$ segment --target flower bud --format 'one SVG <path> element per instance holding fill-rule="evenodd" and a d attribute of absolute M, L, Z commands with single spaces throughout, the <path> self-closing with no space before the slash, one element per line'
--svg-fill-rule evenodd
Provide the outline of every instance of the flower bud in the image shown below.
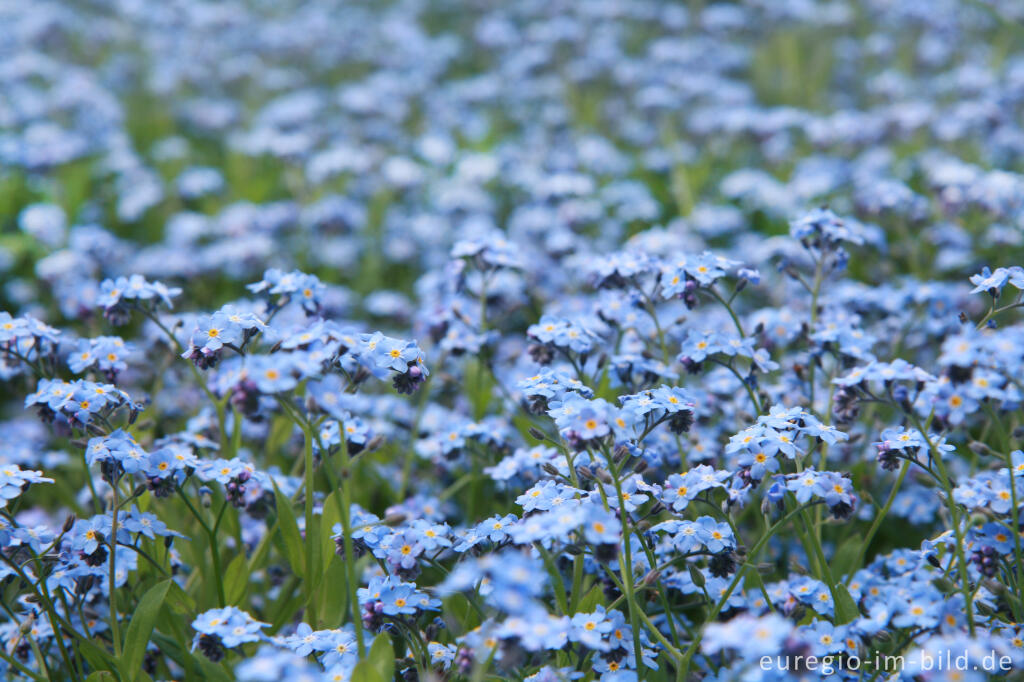
<path fill-rule="evenodd" d="M 705 577 L 701 571 L 693 564 L 688 564 L 688 569 L 693 583 L 699 588 L 703 588 L 706 582 Z"/>

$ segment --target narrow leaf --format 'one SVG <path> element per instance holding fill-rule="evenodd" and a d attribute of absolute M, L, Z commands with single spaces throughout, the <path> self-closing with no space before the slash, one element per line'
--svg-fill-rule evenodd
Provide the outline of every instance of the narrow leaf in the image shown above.
<path fill-rule="evenodd" d="M 193 614 L 196 610 L 196 605 L 195 600 L 176 583 L 172 581 L 168 581 L 168 590 L 166 596 L 166 602 L 171 610 L 180 615 Z"/>
<path fill-rule="evenodd" d="M 249 578 L 249 574 L 248 565 L 244 553 L 240 553 L 232 560 L 227 569 L 224 576 L 225 586 L 225 596 L 228 604 L 236 605 L 242 600 L 248 586 Z"/>
<path fill-rule="evenodd" d="M 850 594 L 845 584 L 839 583 L 835 588 L 834 592 L 836 600 L 835 608 L 836 618 L 836 624 L 840 625 L 848 623 L 856 619 L 861 615 L 856 603 Z"/>
<path fill-rule="evenodd" d="M 350 678 L 350 682 L 389 682 L 388 678 L 383 677 L 377 669 L 373 666 L 369 660 L 364 660 L 356 665 Z"/>
<path fill-rule="evenodd" d="M 95 671 L 86 678 L 86 682 L 116 682 L 117 677 L 108 671 Z"/>
<path fill-rule="evenodd" d="M 605 596 L 601 585 L 594 585 L 585 595 L 581 600 L 577 607 L 577 612 L 582 613 L 591 613 L 595 611 L 598 605 L 605 605 Z"/>
<path fill-rule="evenodd" d="M 121 659 L 121 668 L 125 670 L 135 678 L 141 670 L 142 661 L 158 615 L 167 595 L 171 581 L 165 580 L 153 586 L 145 593 L 135 609 L 125 636 L 123 652 Z"/>
<path fill-rule="evenodd" d="M 305 572 L 305 556 L 302 538 L 295 515 L 288 497 L 282 494 L 275 483 L 274 486 L 277 517 L 276 527 L 284 544 L 286 557 L 290 563 L 293 573 L 301 577 Z"/>
<path fill-rule="evenodd" d="M 340 495 L 340 491 L 334 491 L 324 500 L 321 521 L 321 539 L 322 571 L 325 572 L 336 554 L 336 544 L 333 538 L 335 524 L 340 524 L 341 520 L 339 510 L 339 506 L 335 498 Z"/>
<path fill-rule="evenodd" d="M 394 678 L 395 656 L 390 636 L 385 632 L 376 637 L 370 649 L 369 658 L 370 663 L 374 667 L 384 680 L 390 680 Z"/>

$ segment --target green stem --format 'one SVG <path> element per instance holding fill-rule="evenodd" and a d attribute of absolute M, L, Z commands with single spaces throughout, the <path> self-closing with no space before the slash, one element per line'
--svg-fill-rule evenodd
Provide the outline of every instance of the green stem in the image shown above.
<path fill-rule="evenodd" d="M 1014 541 L 1014 556 L 1015 560 L 1012 569 L 1012 575 L 1019 591 L 1021 581 L 1022 559 L 1023 555 L 1020 536 L 1019 513 L 1019 499 L 1016 488 L 1012 457 L 1012 447 L 1011 436 L 986 400 L 983 404 L 990 417 L 992 423 L 996 424 L 1002 437 L 1005 461 L 1008 469 L 1011 498 L 1011 518 Z M 1014 609 L 1017 620 L 1021 620 L 1022 612 L 1018 602 Z"/>
<path fill-rule="evenodd" d="M 541 557 L 549 576 L 554 593 L 557 606 L 563 614 L 569 614 L 569 605 L 565 590 L 564 582 L 555 562 L 550 552 L 539 543 L 533 543 Z"/>
<path fill-rule="evenodd" d="M 657 317 L 655 304 L 652 298 L 644 294 L 647 300 L 646 309 L 654 324 L 662 355 L 663 362 L 667 367 L 669 364 L 669 355 L 664 332 Z"/>
<path fill-rule="evenodd" d="M 46 659 L 34 637 L 28 634 L 23 636 L 27 639 L 36 659 L 42 668 L 44 679 L 48 680 L 53 680 L 53 677 Z"/>
<path fill-rule="evenodd" d="M 30 579 L 21 566 L 0 551 L 0 560 L 12 568 L 27 588 L 34 594 L 38 603 L 42 605 L 47 614 L 55 633 L 60 632 L 54 624 L 59 623 L 62 628 L 73 637 L 90 644 L 94 644 L 91 640 L 79 633 L 69 621 L 58 614 L 51 600 L 47 599 L 39 590 L 37 586 L 37 581 Z M 116 664 L 105 651 L 100 650 L 105 661 L 111 666 L 111 670 L 116 669 Z M 0 605 L 10 614 L 12 622 L 16 620 L 13 613 L 1 599 Z"/>
<path fill-rule="evenodd" d="M 915 413 L 908 411 L 907 415 L 928 445 L 929 451 L 939 473 L 940 479 L 946 498 L 945 502 L 951 517 L 956 541 L 954 548 L 956 554 L 961 585 L 961 591 L 965 599 L 965 608 L 969 632 L 972 637 L 975 631 L 972 597 L 964 551 L 964 534 L 961 526 L 959 510 L 953 496 L 952 486 L 941 454 L 937 449 Z"/>
<path fill-rule="evenodd" d="M 83 450 L 82 455 L 82 461 L 87 482 L 90 492 L 93 507 L 96 514 L 100 514 L 102 510 L 101 506 L 101 502 L 97 492 L 91 471 L 89 467 L 85 452 Z"/>
<path fill-rule="evenodd" d="M 116 594 L 116 553 L 118 525 L 118 486 L 115 479 L 111 484 L 113 499 L 113 507 L 111 513 L 111 533 L 109 539 L 109 593 L 108 597 L 110 614 L 110 624 L 115 656 L 120 659 L 122 652 L 122 644 L 120 636 L 120 630 Z"/>
<path fill-rule="evenodd" d="M 313 510 L 315 499 L 315 476 L 313 455 L 312 451 L 313 435 L 307 426 L 301 425 L 304 432 L 303 458 L 304 466 L 304 521 L 307 534 L 312 533 L 314 526 L 314 517 Z M 306 589 L 307 602 L 310 613 L 309 617 L 311 622 L 316 622 L 315 604 L 311 596 L 315 582 L 313 570 L 313 562 L 315 555 L 313 551 L 307 550 L 305 554 L 305 573 L 308 579 L 303 583 Z"/>
<path fill-rule="evenodd" d="M 746 335 L 739 319 L 729 302 L 720 295 L 713 287 L 709 287 L 707 290 L 718 302 L 722 304 L 730 316 L 741 338 L 745 338 Z"/>
<path fill-rule="evenodd" d="M 753 567 L 759 553 L 767 543 L 770 538 L 788 521 L 802 512 L 805 507 L 797 507 L 770 527 L 756 542 L 743 565 L 737 572 L 721 597 L 712 610 L 705 622 L 713 622 L 721 612 L 742 578 L 744 572 Z M 687 649 L 681 662 L 681 667 L 685 674 L 688 670 L 688 666 L 702 639 L 698 635 L 691 643 Z"/>
<path fill-rule="evenodd" d="M 775 612 L 776 610 L 771 598 L 759 573 L 754 573 L 759 588 L 765 600 L 766 605 L 770 611 Z M 741 540 L 739 528 L 728 513 L 722 513 L 721 515 L 729 525 L 738 544 Z"/>
<path fill-rule="evenodd" d="M 831 425 L 832 409 L 832 405 L 834 397 L 835 385 L 831 383 L 834 376 L 834 371 L 830 375 L 828 383 L 829 387 L 828 401 L 825 409 L 823 421 L 825 425 Z M 819 470 L 823 471 L 827 469 L 829 443 L 822 441 L 820 447 Z M 814 514 L 815 520 L 815 533 L 819 543 L 821 540 L 821 529 L 823 522 L 822 508 L 817 507 Z"/>
<path fill-rule="evenodd" d="M 396 502 L 404 501 L 416 455 L 414 446 L 419 432 L 419 425 L 427 405 L 430 392 L 431 383 L 434 372 L 426 380 L 419 390 L 418 402 L 415 415 L 409 430 L 409 446 L 405 451 L 401 478 Z M 438 368 L 444 367 L 446 353 L 442 353 L 439 360 Z"/>
<path fill-rule="evenodd" d="M 727 363 L 717 360 L 712 360 L 727 369 L 734 374 L 746 391 L 755 411 L 755 415 L 762 415 L 763 411 L 759 401 L 751 387 L 734 366 L 731 361 Z"/>
<path fill-rule="evenodd" d="M 210 389 L 194 364 L 190 361 L 188 365 L 196 382 L 213 404 L 217 413 L 221 450 L 223 454 L 229 441 L 225 430 L 225 410 L 226 398 L 222 400 L 217 398 Z M 143 310 L 144 314 L 159 327 L 170 340 L 179 356 L 184 352 L 184 348 L 173 334 L 159 319 L 158 315 L 148 310 Z"/>
<path fill-rule="evenodd" d="M 8 654 L 3 647 L 0 647 L 0 656 L 5 662 L 13 667 L 28 678 L 39 681 L 46 680 L 47 678 L 31 670 Z"/>
<path fill-rule="evenodd" d="M 665 590 L 656 590 L 663 609 L 667 616 L 667 621 L 673 641 L 678 648 L 679 645 L 679 638 L 677 630 L 675 626 L 672 609 L 670 607 Z M 642 534 L 637 534 L 638 541 L 647 558 L 652 570 L 658 570 L 657 559 L 653 551 L 644 538 Z"/>
<path fill-rule="evenodd" d="M 646 625 L 648 629 L 654 637 L 665 649 L 678 664 L 683 660 L 683 655 L 660 631 L 645 612 L 640 611 L 639 615 Z M 640 665 L 639 660 L 637 665 Z M 665 614 L 669 617 L 669 614 Z"/>
<path fill-rule="evenodd" d="M 574 556 L 573 561 L 573 575 L 569 607 L 569 615 L 574 615 L 577 611 L 580 602 L 582 598 L 582 586 L 584 574 L 584 555 L 581 553 Z M 574 465 L 574 458 L 568 449 L 564 449 L 563 453 L 566 459 L 568 470 L 570 474 L 570 479 L 575 489 L 580 490 L 580 484 L 577 472 Z M 576 497 L 579 498 L 580 494 L 576 492 Z"/>
<path fill-rule="evenodd" d="M 818 259 L 816 263 L 813 283 L 810 290 L 811 296 L 810 325 L 809 325 L 808 334 L 813 334 L 815 329 L 818 315 L 818 300 L 821 288 L 823 276 L 823 263 L 822 259 Z M 808 373 L 809 383 L 808 392 L 808 409 L 812 414 L 817 415 L 815 408 L 815 399 L 816 381 L 815 377 L 816 369 L 816 361 L 812 354 L 809 353 L 808 364 L 809 364 Z"/>
<path fill-rule="evenodd" d="M 854 571 L 858 568 L 862 566 L 871 543 L 874 537 L 888 513 L 901 486 L 909 470 L 911 464 L 910 460 L 905 460 L 895 483 L 884 505 L 875 518 L 865 537 L 858 553 L 858 560 L 853 564 L 854 568 L 849 576 L 847 576 L 847 585 L 852 578 Z"/>
<path fill-rule="evenodd" d="M 639 616 L 642 611 L 636 600 L 632 561 L 632 555 L 630 539 L 631 531 L 630 519 L 626 511 L 626 503 L 623 495 L 619 471 L 612 454 L 605 447 L 605 455 L 616 493 L 623 535 L 623 547 L 624 557 L 619 563 L 621 577 L 627 602 L 634 645 L 635 659 L 639 667 L 642 657 L 642 648 L 639 633 Z"/>
<path fill-rule="evenodd" d="M 352 534 L 350 514 L 351 506 L 351 461 L 345 436 L 344 424 L 339 423 L 339 431 L 341 435 L 342 479 L 339 486 L 335 472 L 325 456 L 324 461 L 324 469 L 328 478 L 328 482 L 332 489 L 341 491 L 341 497 L 335 496 L 336 503 L 341 521 L 343 534 L 344 558 L 349 605 L 357 646 L 358 660 L 366 658 L 365 644 L 363 634 L 363 626 L 359 609 L 357 576 L 356 571 L 356 559 Z"/>
<path fill-rule="evenodd" d="M 78 680 L 80 677 L 65 646 L 58 622 L 49 616 L 51 611 L 55 612 L 54 600 L 49 590 L 44 574 L 43 564 L 38 554 L 32 551 L 32 558 L 38 574 L 41 578 L 39 582 L 40 587 L 46 602 L 50 606 L 47 610 L 47 615 L 50 620 L 57 646 L 65 665 L 68 669 L 73 680 Z M 64 599 L 65 609 L 67 613 L 66 602 Z"/>
<path fill-rule="evenodd" d="M 978 330 L 982 329 L 989 320 L 996 315 L 1014 308 L 1024 306 L 1024 303 L 1021 303 L 1021 299 L 1024 293 L 1018 295 L 1014 303 L 1004 306 L 996 308 L 993 302 L 988 312 L 976 326 Z"/>
<path fill-rule="evenodd" d="M 205 532 L 210 547 L 215 580 L 219 604 L 221 607 L 226 606 L 226 598 L 223 583 L 219 548 L 216 537 L 216 533 L 213 530 L 205 521 L 180 486 L 178 486 L 177 491 L 180 497 L 184 502 Z"/>
<path fill-rule="evenodd" d="M 801 518 L 807 530 L 807 535 L 811 546 L 817 557 L 822 576 L 828 587 L 833 600 L 834 607 L 838 609 L 839 602 L 835 590 L 836 584 L 833 578 L 829 564 L 824 554 L 822 545 L 820 541 L 813 530 L 813 526 L 805 511 L 801 514 Z"/>

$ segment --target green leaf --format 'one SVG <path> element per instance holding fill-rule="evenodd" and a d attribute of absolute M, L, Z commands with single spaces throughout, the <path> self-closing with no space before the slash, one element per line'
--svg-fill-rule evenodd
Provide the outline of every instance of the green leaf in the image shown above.
<path fill-rule="evenodd" d="M 117 678 L 111 672 L 103 670 L 105 671 L 95 671 L 86 678 L 86 682 L 116 682 Z"/>
<path fill-rule="evenodd" d="M 123 652 L 119 666 L 135 678 L 141 670 L 142 661 L 158 615 L 167 595 L 171 581 L 165 580 L 153 586 L 145 593 L 135 609 L 125 636 Z"/>
<path fill-rule="evenodd" d="M 319 570 L 322 565 L 321 552 L 321 545 L 323 538 L 321 516 L 314 514 L 311 520 L 307 522 L 307 527 L 305 531 L 306 573 L 303 585 L 311 597 L 317 592 L 324 578 L 324 574 Z"/>
<path fill-rule="evenodd" d="M 568 614 L 568 601 L 566 593 L 565 584 L 550 553 L 538 543 L 534 543 L 541 556 L 550 578 L 550 583 L 554 590 L 556 602 L 561 614 Z"/>
<path fill-rule="evenodd" d="M 688 564 L 687 566 L 693 582 L 699 588 L 703 588 L 706 582 L 703 574 L 694 564 Z"/>
<path fill-rule="evenodd" d="M 108 651 L 97 646 L 83 636 L 79 635 L 76 637 L 79 649 L 82 655 L 91 666 L 99 671 L 108 670 L 120 673 L 119 664 Z"/>
<path fill-rule="evenodd" d="M 861 615 L 856 603 L 850 594 L 845 584 L 839 583 L 834 589 L 835 601 L 836 624 L 840 625 L 848 623 L 856 619 Z"/>
<path fill-rule="evenodd" d="M 161 653 L 179 665 L 185 670 L 185 682 L 197 681 L 202 682 L 230 682 L 228 675 L 222 667 L 211 662 L 203 656 L 194 656 L 188 649 L 181 646 L 176 639 L 156 633 L 153 641 L 159 645 Z"/>
<path fill-rule="evenodd" d="M 369 662 L 384 680 L 390 680 L 394 678 L 395 656 L 390 637 L 387 633 L 382 633 L 376 637 L 372 644 L 369 654 Z"/>
<path fill-rule="evenodd" d="M 471 630 L 481 624 L 479 616 L 466 596 L 460 593 L 455 593 L 446 597 L 442 600 L 444 612 L 461 624 L 467 630 Z"/>
<path fill-rule="evenodd" d="M 193 658 L 198 662 L 199 672 L 197 679 L 206 682 L 210 680 L 221 680 L 227 682 L 235 678 L 229 676 L 222 666 L 212 662 L 204 656 L 197 656 Z"/>
<path fill-rule="evenodd" d="M 229 605 L 236 605 L 240 603 L 246 592 L 249 580 L 249 574 L 248 565 L 244 553 L 239 553 L 231 562 L 228 566 L 224 576 L 225 586 L 225 597 Z"/>
<path fill-rule="evenodd" d="M 582 613 L 593 613 L 598 605 L 605 605 L 605 594 L 600 584 L 593 586 L 585 595 L 581 600 L 577 606 L 577 612 Z"/>
<path fill-rule="evenodd" d="M 324 501 L 320 528 L 322 564 L 322 572 L 326 572 L 336 554 L 336 544 L 332 536 L 334 524 L 341 524 L 339 505 L 336 498 L 340 496 L 340 491 L 332 491 Z"/>
<path fill-rule="evenodd" d="M 331 626 L 342 623 L 348 599 L 345 572 L 345 565 L 339 561 L 330 565 L 321 584 L 321 607 L 318 613 L 323 623 Z"/>
<path fill-rule="evenodd" d="M 295 615 L 303 606 L 306 600 L 305 596 L 300 589 L 280 596 L 273 610 L 269 614 L 269 619 L 271 623 L 271 632 L 275 633 L 288 622 L 293 619 Z M 342 621 L 339 617 L 337 622 Z"/>
<path fill-rule="evenodd" d="M 166 603 L 171 610 L 180 615 L 194 614 L 196 610 L 196 605 L 195 600 L 176 583 L 172 581 L 168 581 L 168 590 L 166 596 Z"/>
<path fill-rule="evenodd" d="M 285 547 L 285 553 L 294 574 L 303 577 L 305 570 L 305 556 L 301 533 L 289 498 L 282 494 L 275 483 L 274 485 L 277 520 L 276 526 Z"/>
<path fill-rule="evenodd" d="M 861 545 L 864 538 L 860 535 L 854 535 L 842 542 L 834 554 L 831 563 L 832 574 L 837 578 L 848 577 L 861 567 L 854 565 L 860 555 Z"/>
<path fill-rule="evenodd" d="M 494 382 L 480 360 L 473 360 L 465 365 L 465 380 L 463 384 L 470 401 L 474 416 L 478 419 L 483 417 L 492 398 Z"/>
<path fill-rule="evenodd" d="M 369 660 L 364 660 L 356 665 L 351 675 L 350 682 L 389 682 L 389 678 L 383 677 L 377 669 L 372 664 Z"/>

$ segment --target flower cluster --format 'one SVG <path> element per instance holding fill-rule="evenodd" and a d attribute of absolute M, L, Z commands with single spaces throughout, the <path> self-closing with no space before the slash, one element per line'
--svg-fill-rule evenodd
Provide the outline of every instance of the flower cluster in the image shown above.
<path fill-rule="evenodd" d="M 152 311 L 158 303 L 172 308 L 172 298 L 181 294 L 182 290 L 176 287 L 168 287 L 160 282 L 149 282 L 141 274 L 134 274 L 129 277 L 119 277 L 115 279 L 105 279 L 100 283 L 95 305 L 102 308 L 104 317 L 115 325 L 122 325 L 127 323 L 132 309 L 137 307 L 148 312 Z"/>
<path fill-rule="evenodd" d="M 562 681 L 983 680 L 1024 671 L 1024 48 L 1019 1 L 489 2 L 50 2 L 4 3 L 0 105 L 0 678 L 50 680 Z"/>
<path fill-rule="evenodd" d="M 261 630 L 269 625 L 255 620 L 250 615 L 236 607 L 230 606 L 224 608 L 212 609 L 201 614 L 190 624 L 196 633 L 192 648 L 199 647 L 207 658 L 217 662 L 224 657 L 224 648 L 234 648 L 246 643 L 260 641 L 263 637 Z"/>

